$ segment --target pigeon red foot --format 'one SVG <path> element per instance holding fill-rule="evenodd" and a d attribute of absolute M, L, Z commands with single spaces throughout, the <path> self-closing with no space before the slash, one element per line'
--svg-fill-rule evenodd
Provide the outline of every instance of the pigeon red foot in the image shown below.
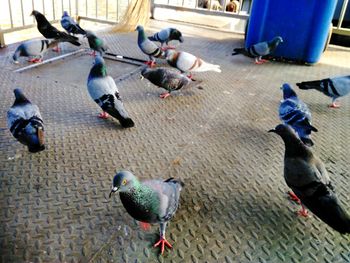
<path fill-rule="evenodd" d="M 103 119 L 107 119 L 109 116 L 110 115 L 106 112 L 103 112 L 99 114 L 98 117 Z"/>
<path fill-rule="evenodd" d="M 168 248 L 172 248 L 172 245 L 165 239 L 166 238 L 161 236 L 159 241 L 153 245 L 155 246 L 153 247 L 157 247 L 160 246 L 161 248 L 161 254 L 163 255 L 165 248 L 166 245 Z"/>

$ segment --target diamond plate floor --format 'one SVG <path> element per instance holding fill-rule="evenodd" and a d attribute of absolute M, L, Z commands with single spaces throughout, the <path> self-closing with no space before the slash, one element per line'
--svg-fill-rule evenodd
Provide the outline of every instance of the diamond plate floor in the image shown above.
<path fill-rule="evenodd" d="M 0 68 L 0 207 L 0 238 L 1 262 L 333 262 L 350 262 L 350 239 L 335 232 L 314 217 L 303 219 L 296 217 L 297 206 L 286 198 L 287 187 L 282 176 L 284 147 L 281 139 L 266 132 L 279 123 L 277 109 L 281 96 L 280 86 L 284 82 L 295 83 L 302 80 L 349 74 L 350 50 L 332 47 L 324 54 L 320 63 L 313 66 L 305 66 L 272 62 L 262 66 L 254 65 L 251 59 L 241 56 L 231 57 L 232 48 L 243 45 L 243 36 L 184 25 L 175 25 L 185 33 L 185 41 L 180 48 L 200 56 L 210 62 L 220 64 L 223 72 L 219 74 L 213 72 L 196 74 L 196 78 L 202 80 L 203 90 L 195 89 L 176 92 L 164 101 L 157 97 L 161 91 L 136 74 L 118 83 L 126 107 L 136 124 L 135 128 L 123 130 L 116 121 L 96 119 L 99 109 L 88 95 L 85 82 L 93 60 L 83 55 L 69 58 L 65 66 L 71 69 L 71 77 L 68 69 L 62 69 L 55 62 L 32 71 L 12 73 L 19 66 L 11 64 L 8 55 L 14 46 L 1 51 Z M 167 231 L 167 235 L 174 248 L 166 251 L 162 258 L 152 246 L 158 236 L 158 226 L 153 226 L 150 232 L 143 232 L 124 210 L 118 196 L 108 199 L 112 179 L 116 170 L 129 169 L 142 179 L 175 177 L 183 180 L 186 185 L 182 193 L 180 206 Z M 344 207 L 350 212 L 350 147 L 350 96 L 341 99 L 342 108 L 335 110 L 327 109 L 329 99 L 318 92 L 296 90 L 312 111 L 314 124 L 320 131 L 313 136 L 315 144 L 313 150 L 324 161 Z M 37 154 L 30 154 L 25 147 L 15 141 L 6 127 L 6 112 L 13 102 L 12 89 L 22 87 L 30 99 L 40 107 L 46 126 L 47 150 Z M 113 52 L 142 59 L 147 59 L 136 47 L 136 33 L 112 35 L 102 34 Z M 111 75 L 117 79 L 119 65 L 123 69 L 124 64 L 108 62 Z M 150 32 L 169 25 L 164 22 L 153 22 Z M 67 46 L 65 52 L 76 50 L 71 46 Z"/>

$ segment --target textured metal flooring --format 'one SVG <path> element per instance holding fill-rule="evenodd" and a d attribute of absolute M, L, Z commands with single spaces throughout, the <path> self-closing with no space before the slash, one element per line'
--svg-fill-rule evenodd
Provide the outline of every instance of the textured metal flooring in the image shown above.
<path fill-rule="evenodd" d="M 282 176 L 284 147 L 281 138 L 266 132 L 279 123 L 277 110 L 281 96 L 280 85 L 285 82 L 293 84 L 301 80 L 308 80 L 331 76 L 349 74 L 350 51 L 331 47 L 324 55 L 320 63 L 314 66 L 305 66 L 272 62 L 262 66 L 254 65 L 251 59 L 241 56 L 231 57 L 232 48 L 243 45 L 242 36 L 178 24 L 178 28 L 185 32 L 185 41 L 179 49 L 191 52 L 210 62 L 220 64 L 223 71 L 220 75 L 214 72 L 196 74 L 196 78 L 202 80 L 203 90 L 195 89 L 178 92 L 163 101 L 158 96 L 162 91 L 145 80 L 140 80 L 138 74 L 118 83 L 126 107 L 136 124 L 135 128 L 123 130 L 117 121 L 97 119 L 99 108 L 89 97 L 85 83 L 93 59 L 78 55 L 69 59 L 72 74 L 53 63 L 36 70 L 19 73 L 11 72 L 19 66 L 10 63 L 5 49 L 0 56 L 0 149 L 0 238 L 1 262 L 303 262 L 350 262 L 350 238 L 337 233 L 314 217 L 303 219 L 296 216 L 297 206 L 286 198 L 287 187 Z M 150 232 L 142 232 L 137 224 L 124 210 L 118 196 L 108 200 L 113 175 L 119 169 L 128 169 L 141 179 L 174 177 L 182 179 L 186 185 L 182 192 L 180 208 L 166 230 L 168 239 L 174 248 L 165 252 L 164 256 L 158 256 L 159 250 L 151 247 L 158 237 L 158 226 L 154 225 Z M 335 110 L 327 108 L 330 99 L 315 91 L 295 90 L 309 106 L 313 115 L 313 124 L 320 131 L 314 134 L 314 152 L 324 161 L 344 207 L 350 212 L 350 96 L 341 99 L 342 108 Z M 6 112 L 13 102 L 12 89 L 22 87 L 29 98 L 40 107 L 46 126 L 47 150 L 37 154 L 30 154 L 25 147 L 15 141 L 6 127 Z M 136 46 L 136 33 L 115 35 L 102 34 L 113 52 L 146 59 Z M 116 78 L 124 64 L 108 62 L 111 75 Z M 170 25 L 165 23 L 154 22 L 154 29 Z M 61 74 L 55 75 L 52 70 L 56 67 Z"/>

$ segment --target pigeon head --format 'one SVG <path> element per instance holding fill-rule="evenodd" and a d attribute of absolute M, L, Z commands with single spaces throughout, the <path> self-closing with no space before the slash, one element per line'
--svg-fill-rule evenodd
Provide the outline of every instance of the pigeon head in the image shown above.
<path fill-rule="evenodd" d="M 285 83 L 286 84 L 283 84 L 281 88 L 283 92 L 283 98 L 286 99 L 294 97 L 297 97 L 297 95 L 294 90 L 293 90 L 289 84 Z"/>
<path fill-rule="evenodd" d="M 96 37 L 96 36 L 92 31 L 86 30 L 86 33 L 84 37 L 91 38 L 92 37 Z"/>
<path fill-rule="evenodd" d="M 135 31 L 139 31 L 139 32 L 144 30 L 143 26 L 139 25 L 138 25 L 135 30 Z"/>
<path fill-rule="evenodd" d="M 147 67 L 145 68 L 141 71 L 141 76 L 145 78 L 147 78 L 152 70 L 153 69 L 151 69 Z"/>
<path fill-rule="evenodd" d="M 182 36 L 182 33 L 178 30 L 174 28 L 173 30 L 172 28 L 171 35 L 171 39 L 173 39 L 178 40 L 182 43 L 184 40 Z"/>
<path fill-rule="evenodd" d="M 62 17 L 66 17 L 69 16 L 67 11 L 64 11 Z"/>
<path fill-rule="evenodd" d="M 270 48 L 270 49 L 274 50 L 280 43 L 283 43 L 283 41 L 282 37 L 278 36 L 274 37 L 270 42 L 269 40 L 268 44 Z"/>
<path fill-rule="evenodd" d="M 35 17 L 39 15 L 43 15 L 41 13 L 35 10 L 34 9 L 30 15 L 32 16 L 36 16 Z"/>
<path fill-rule="evenodd" d="M 20 88 L 15 88 L 17 89 L 14 89 L 15 100 L 14 104 L 28 103 L 30 102 L 25 96 Z"/>
<path fill-rule="evenodd" d="M 138 180 L 137 179 L 131 172 L 127 171 L 119 171 L 114 177 L 113 182 L 113 186 L 109 195 L 109 199 L 111 197 L 112 193 L 119 192 L 124 192 L 124 193 L 128 192 L 132 189 L 138 184 Z"/>
<path fill-rule="evenodd" d="M 92 79 L 100 77 L 104 77 L 107 76 L 107 72 L 103 57 L 99 55 L 97 55 L 95 59 L 94 65 L 93 66 L 90 71 L 89 78 L 88 76 L 88 81 L 90 81 Z"/>

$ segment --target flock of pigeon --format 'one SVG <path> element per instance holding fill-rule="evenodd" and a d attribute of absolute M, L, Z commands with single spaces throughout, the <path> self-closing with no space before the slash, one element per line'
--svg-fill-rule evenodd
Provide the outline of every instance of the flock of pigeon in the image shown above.
<path fill-rule="evenodd" d="M 342 208 L 337 198 L 324 165 L 312 152 L 309 148 L 314 144 L 310 137 L 312 131 L 317 132 L 316 128 L 311 125 L 311 114 L 306 104 L 300 100 L 295 92 L 289 84 L 284 84 L 281 88 L 283 92 L 283 98 L 279 107 L 279 117 L 284 124 L 280 124 L 270 131 L 281 136 L 285 144 L 284 175 L 287 185 L 294 191 L 289 193 L 291 198 L 302 206 L 299 215 L 308 216 L 305 206 L 327 224 L 341 233 L 350 233 L 350 217 Z M 31 13 L 36 17 L 38 29 L 46 40 L 31 40 L 21 43 L 13 55 L 13 60 L 17 63 L 20 56 L 30 57 L 31 62 L 42 62 L 43 55 L 47 50 L 54 47 L 58 48 L 59 42 L 68 42 L 76 46 L 80 45 L 76 34 L 81 34 L 88 38 L 89 46 L 97 55 L 93 66 L 90 71 L 87 82 L 88 91 L 91 97 L 103 110 L 99 117 L 108 119 L 109 115 L 119 120 L 122 127 L 129 128 L 135 125 L 124 107 L 117 87 L 112 77 L 107 75 L 106 66 L 102 57 L 108 48 L 104 41 L 91 32 L 83 30 L 65 11 L 62 17 L 61 24 L 67 33 L 60 31 L 51 25 L 44 15 L 35 10 Z M 168 46 L 169 42 L 173 40 L 184 41 L 182 33 L 174 28 L 165 28 L 151 37 L 147 36 L 142 26 L 137 26 L 138 36 L 137 42 L 141 51 L 149 57 L 148 66 L 140 74 L 156 86 L 163 88 L 168 91 L 159 96 L 164 99 L 169 96 L 171 92 L 191 85 L 194 81 L 191 73 L 208 71 L 221 72 L 220 66 L 209 63 L 194 55 L 181 51 L 176 51 L 174 47 Z M 166 246 L 172 248 L 171 244 L 165 239 L 165 232 L 167 223 L 173 216 L 178 208 L 180 193 L 184 183 L 176 179 L 139 181 L 130 171 L 120 171 L 115 175 L 110 196 L 115 192 L 119 192 L 122 203 L 129 214 L 135 219 L 141 222 L 141 226 L 145 228 L 151 223 L 160 223 L 160 239 L 154 246 L 160 246 L 162 255 Z M 35 153 L 45 149 L 44 134 L 44 124 L 38 107 L 30 102 L 25 96 L 21 89 L 14 89 L 15 101 L 7 113 L 8 127 L 13 136 L 21 143 L 27 146 L 29 151 Z M 297 83 L 300 89 L 317 89 L 333 99 L 331 107 L 339 107 L 334 103 L 337 98 L 350 93 L 350 76 Z M 265 62 L 262 57 L 271 54 L 284 39 L 278 36 L 269 41 L 258 43 L 246 49 L 242 48 L 234 49 L 234 54 L 243 54 L 255 58 L 255 64 L 261 64 Z M 170 66 L 177 68 L 180 72 L 164 68 L 154 68 L 156 58 L 165 59 Z M 161 42 L 160 48 L 154 41 Z"/>

